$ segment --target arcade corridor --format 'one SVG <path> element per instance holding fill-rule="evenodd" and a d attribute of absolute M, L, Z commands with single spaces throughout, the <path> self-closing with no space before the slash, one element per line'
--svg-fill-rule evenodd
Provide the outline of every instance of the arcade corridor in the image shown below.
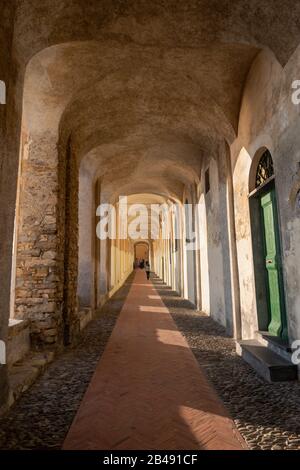
<path fill-rule="evenodd" d="M 199 368 L 186 342 L 181 335 L 152 283 L 146 280 L 144 270 L 137 270 L 117 324 L 108 343 L 64 444 L 65 450 L 146 449 L 161 450 L 202 449 L 240 450 L 243 446 L 243 442 L 227 413 Z"/>
<path fill-rule="evenodd" d="M 111 298 L 87 327 L 80 343 L 59 356 L 6 416 L 0 420 L 0 449 L 61 449 L 63 445 L 78 448 L 86 444 L 92 447 L 109 443 L 120 450 L 133 446 L 152 448 L 156 445 L 165 448 L 229 448 L 246 446 L 250 449 L 298 449 L 300 445 L 300 424 L 299 390 L 297 382 L 288 382 L 269 385 L 259 378 L 250 366 L 236 355 L 234 342 L 216 322 L 195 310 L 193 306 L 155 276 L 147 286 L 143 272 L 139 270 L 134 280 L 134 273 L 128 279 L 124 286 Z M 149 356 L 131 357 L 135 364 L 141 364 L 137 370 L 129 368 L 129 374 L 147 381 L 131 389 L 127 369 L 121 371 L 121 376 L 113 376 L 135 350 L 134 337 L 147 341 Z M 119 333 L 126 314 L 125 307 L 138 302 L 160 308 L 160 312 L 138 310 L 138 323 L 129 325 L 127 329 L 128 336 L 123 337 Z M 103 409 L 97 398 L 98 387 L 104 387 L 106 378 L 113 379 L 112 387 L 107 383 L 105 399 L 110 402 L 102 419 L 108 419 L 108 434 L 97 424 Z M 93 415 L 88 423 L 94 431 L 91 439 L 79 430 L 86 427 L 87 386 L 89 390 Z M 163 420 L 153 414 L 159 411 L 167 399 L 162 383 L 169 391 L 173 406 L 163 410 Z M 178 388 L 169 372 L 170 364 L 177 380 L 185 379 L 191 387 Z M 147 433 L 147 427 L 153 425 L 159 433 L 155 436 Z M 142 414 L 138 414 L 134 397 L 139 399 Z M 216 428 L 217 424 L 228 429 L 226 436 Z M 154 367 L 147 370 L 140 367 L 146 361 Z M 207 412 L 208 407 L 218 411 L 219 415 L 214 416 Z M 150 327 L 152 335 L 147 339 L 143 335 Z M 117 347 L 125 356 L 112 354 Z M 192 372 L 189 376 L 183 364 L 188 364 Z M 187 417 L 192 418 L 192 427 L 187 427 Z M 224 416 L 229 413 L 234 420 L 234 424 Z M 114 370 L 107 370 L 111 359 Z M 116 402 L 121 393 L 125 401 Z M 184 356 L 178 357 L 178 345 Z M 110 398 L 107 394 L 110 390 L 115 392 Z M 193 397 L 193 406 L 186 404 Z M 142 318 L 147 320 L 145 325 L 141 325 Z M 115 326 L 114 336 L 108 341 Z M 126 349 L 130 339 L 132 347 Z M 178 343 L 173 348 L 169 343 Z M 79 416 L 75 419 L 80 404 Z M 206 413 L 202 413 L 205 402 Z M 119 436 L 124 432 L 126 439 Z M 145 285 L 138 285 L 138 279 Z M 122 385 L 122 391 L 115 387 Z M 241 437 L 234 430 L 235 425 Z M 191 352 L 198 362 L 199 369 Z"/>
<path fill-rule="evenodd" d="M 300 449 L 300 0 L 0 0 L 0 447 L 33 449 L 90 448 L 199 448 Z"/>

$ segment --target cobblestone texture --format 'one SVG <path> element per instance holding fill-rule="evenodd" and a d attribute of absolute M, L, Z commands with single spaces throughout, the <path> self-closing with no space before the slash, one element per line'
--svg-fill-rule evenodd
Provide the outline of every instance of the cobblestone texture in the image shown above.
<path fill-rule="evenodd" d="M 178 328 L 186 338 L 195 356 L 230 412 L 240 432 L 251 449 L 300 449 L 300 382 L 271 384 L 265 382 L 236 354 L 234 341 L 225 334 L 224 328 L 202 314 L 194 311 L 191 305 L 165 286 L 154 281 L 157 288 L 165 304 L 169 309 Z M 88 326 L 78 347 L 67 351 L 55 360 L 45 373 L 21 399 L 0 422 L 0 449 L 59 449 L 74 418 L 76 412 L 99 359 L 105 347 L 129 289 L 128 283 L 105 306 L 94 321 Z"/>
<path fill-rule="evenodd" d="M 128 292 L 129 285 L 125 285 L 103 308 L 94 321 L 89 324 L 84 332 L 82 340 L 76 349 L 69 349 L 61 355 L 51 364 L 47 370 L 36 382 L 29 391 L 25 392 L 18 403 L 4 416 L 0 420 L 0 449 L 60 449 L 71 424 L 100 357 L 104 350 Z"/>
<path fill-rule="evenodd" d="M 234 341 L 226 335 L 224 328 L 203 314 L 195 311 L 189 302 L 182 299 L 165 286 L 159 286 L 159 282 L 154 281 L 165 304 L 169 309 L 178 328 L 185 337 L 196 358 L 219 394 L 234 420 L 237 427 L 250 449 L 261 450 L 280 450 L 287 449 L 300 450 L 300 382 L 286 382 L 270 384 L 261 379 L 248 364 L 243 361 L 236 353 Z"/>

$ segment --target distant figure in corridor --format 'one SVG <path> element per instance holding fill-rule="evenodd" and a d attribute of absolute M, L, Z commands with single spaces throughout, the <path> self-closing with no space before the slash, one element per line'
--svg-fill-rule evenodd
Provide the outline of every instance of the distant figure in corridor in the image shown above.
<path fill-rule="evenodd" d="M 150 266 L 149 261 L 146 261 L 145 264 L 145 268 L 147 279 L 148 281 L 150 278 Z"/>
<path fill-rule="evenodd" d="M 140 266 L 140 269 L 144 269 L 145 265 L 145 261 L 146 260 L 142 259 L 139 266 Z"/>

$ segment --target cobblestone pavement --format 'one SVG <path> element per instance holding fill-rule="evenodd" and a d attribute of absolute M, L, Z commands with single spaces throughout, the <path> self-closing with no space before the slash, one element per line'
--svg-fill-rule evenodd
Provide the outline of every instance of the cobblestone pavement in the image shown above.
<path fill-rule="evenodd" d="M 269 384 L 259 377 L 248 364 L 243 361 L 235 352 L 235 342 L 227 336 L 224 329 L 210 318 L 194 310 L 190 303 L 180 298 L 171 290 L 154 279 L 155 285 L 165 304 L 171 313 L 178 328 L 185 337 L 196 358 L 220 396 L 235 422 L 238 429 L 251 449 L 274 450 L 281 450 L 285 449 L 300 450 L 300 382 L 285 382 L 273 384 Z"/>
<path fill-rule="evenodd" d="M 9 450 L 14 449 L 60 449 L 84 394 L 94 372 L 97 363 L 104 350 L 129 290 L 130 279 L 102 309 L 94 321 L 89 324 L 84 332 L 82 340 L 76 348 L 67 350 L 54 360 L 47 370 L 21 398 L 9 412 L 0 419 L 0 448 Z"/>
<path fill-rule="evenodd" d="M 198 361 L 215 387 L 234 420 L 241 434 L 252 449 L 300 449 L 300 382 L 289 383 L 269 384 L 259 378 L 253 370 L 240 358 L 236 355 L 234 341 L 225 334 L 224 329 L 209 318 L 193 310 L 192 306 L 158 281 L 153 280 L 165 304 L 169 309 L 179 329 L 184 336 Z M 98 316 L 86 329 L 81 344 L 75 349 L 66 351 L 55 360 L 33 386 L 7 414 L 0 419 L 0 449 L 60 449 L 89 382 L 114 326 L 130 287 L 128 283 L 109 301 Z"/>

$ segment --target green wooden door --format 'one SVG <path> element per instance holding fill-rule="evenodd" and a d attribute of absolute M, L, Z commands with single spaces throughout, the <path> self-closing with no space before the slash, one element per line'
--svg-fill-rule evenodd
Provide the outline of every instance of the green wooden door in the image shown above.
<path fill-rule="evenodd" d="M 271 189 L 266 193 L 261 196 L 262 220 L 265 254 L 265 260 L 267 287 L 268 301 L 270 320 L 268 330 L 270 333 L 280 337 L 285 340 L 287 339 L 287 327 L 285 306 L 281 256 L 280 240 L 278 228 L 278 219 L 276 201 L 275 189 Z"/>

